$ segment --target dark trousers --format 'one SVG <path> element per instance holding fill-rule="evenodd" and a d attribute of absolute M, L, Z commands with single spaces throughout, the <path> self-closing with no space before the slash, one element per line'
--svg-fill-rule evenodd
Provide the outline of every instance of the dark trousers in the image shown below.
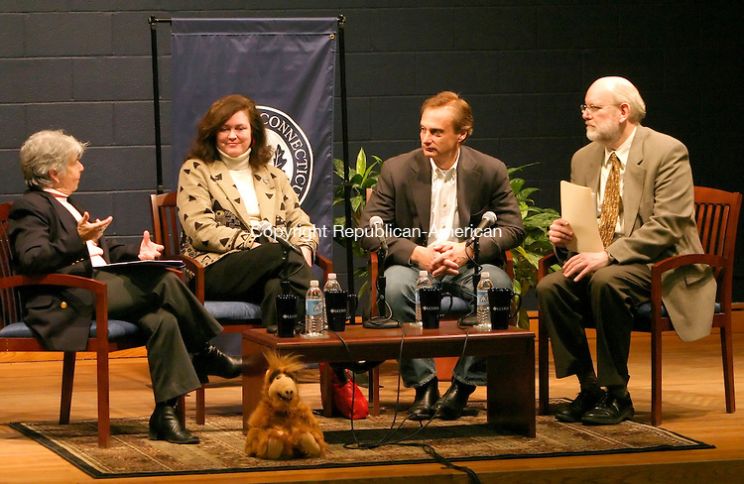
<path fill-rule="evenodd" d="M 147 335 L 146 343 L 149 367 L 156 402 L 164 402 L 199 388 L 201 384 L 193 367 L 190 354 L 202 350 L 209 340 L 221 332 L 223 328 L 204 308 L 175 273 L 158 268 L 135 268 L 122 272 L 96 271 L 94 278 L 107 284 L 109 317 L 135 322 Z"/>
<path fill-rule="evenodd" d="M 537 287 L 539 311 L 547 327 L 554 355 L 556 376 L 560 378 L 575 374 L 581 374 L 593 368 L 584 327 L 596 326 L 597 377 L 600 386 L 625 386 L 629 378 L 627 364 L 630 345 L 630 338 L 635 307 L 649 300 L 651 280 L 650 268 L 644 264 L 629 264 L 624 265 L 611 265 L 598 270 L 590 277 L 586 277 L 577 283 L 563 276 L 562 272 L 555 272 L 542 279 Z"/>
<path fill-rule="evenodd" d="M 205 276 L 206 295 L 208 299 L 219 300 L 239 300 L 261 304 L 263 326 L 275 325 L 277 321 L 277 312 L 274 298 L 282 292 L 281 283 L 283 274 L 288 280 L 290 289 L 298 298 L 297 314 L 300 321 L 304 320 L 304 300 L 312 274 L 310 268 L 300 254 L 290 251 L 286 263 L 282 262 L 283 252 L 281 246 L 276 243 L 267 243 L 250 250 L 242 251 L 226 255 L 216 262 L 206 267 Z"/>

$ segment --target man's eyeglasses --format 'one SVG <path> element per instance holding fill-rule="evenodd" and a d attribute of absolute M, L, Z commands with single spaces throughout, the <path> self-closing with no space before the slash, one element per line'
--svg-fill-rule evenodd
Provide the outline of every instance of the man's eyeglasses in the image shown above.
<path fill-rule="evenodd" d="M 581 104 L 579 107 L 580 109 L 580 113 L 582 114 L 586 111 L 587 111 L 591 114 L 593 114 L 609 105 L 605 106 L 601 106 L 590 104 L 589 105 L 585 104 Z M 617 104 L 612 104 L 612 106 L 620 106 Z"/>

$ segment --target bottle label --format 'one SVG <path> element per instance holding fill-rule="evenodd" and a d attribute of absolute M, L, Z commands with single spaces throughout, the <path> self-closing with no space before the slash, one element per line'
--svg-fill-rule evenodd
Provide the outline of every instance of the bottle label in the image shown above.
<path fill-rule="evenodd" d="M 489 303 L 488 298 L 488 290 L 484 289 L 478 289 L 477 292 L 477 305 L 479 306 L 488 307 Z"/>
<path fill-rule="evenodd" d="M 309 316 L 322 316 L 322 300 L 314 300 L 306 299 L 305 303 L 306 315 Z"/>

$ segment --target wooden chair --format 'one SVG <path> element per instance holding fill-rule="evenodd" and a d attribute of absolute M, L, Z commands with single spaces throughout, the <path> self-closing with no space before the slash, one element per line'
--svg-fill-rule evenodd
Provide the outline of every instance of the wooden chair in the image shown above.
<path fill-rule="evenodd" d="M 661 299 L 661 277 L 664 272 L 689 264 L 706 264 L 712 267 L 718 284 L 713 326 L 720 329 L 726 411 L 732 414 L 735 410 L 731 311 L 732 307 L 732 281 L 737 231 L 742 200 L 742 193 L 725 191 L 703 187 L 695 187 L 696 224 L 705 253 L 670 257 L 652 265 L 651 301 L 639 307 L 634 322 L 634 331 L 650 332 L 651 336 L 651 381 L 652 385 L 651 424 L 657 426 L 662 422 L 662 333 L 674 330 Z M 548 412 L 549 384 L 548 333 L 540 316 L 538 337 L 539 413 L 544 414 Z M 548 274 L 551 266 L 557 262 L 555 255 L 549 255 L 540 260 L 538 272 L 538 280 Z"/>
<path fill-rule="evenodd" d="M 203 303 L 205 307 L 224 327 L 224 333 L 241 333 L 249 327 L 258 327 L 262 325 L 260 307 L 256 304 L 243 301 L 225 301 L 207 300 L 205 296 L 205 285 L 204 266 L 194 259 L 180 253 L 180 244 L 182 232 L 180 223 L 178 219 L 177 196 L 175 192 L 151 195 L 151 211 L 153 222 L 153 240 L 158 243 L 164 245 L 164 257 L 182 260 L 186 265 L 186 270 L 192 278 L 192 282 L 195 295 Z M 205 421 L 205 395 L 204 390 L 209 384 L 203 386 L 196 391 L 196 422 L 203 425 Z M 325 257 L 318 254 L 316 263 L 323 271 L 324 281 L 327 277 L 328 273 L 333 272 L 333 262 Z"/>
<path fill-rule="evenodd" d="M 144 336 L 136 325 L 128 321 L 108 320 L 106 284 L 95 280 L 77 276 L 57 274 L 30 277 L 14 274 L 12 251 L 7 232 L 8 218 L 12 204 L 3 202 L 0 206 L 0 352 L 49 352 L 35 337 L 31 329 L 22 321 L 22 304 L 19 290 L 24 287 L 43 285 L 61 286 L 81 288 L 92 292 L 95 296 L 95 310 L 96 318 L 91 327 L 86 351 L 96 353 L 96 362 L 98 425 L 98 447 L 108 447 L 110 438 L 109 379 L 109 353 L 144 345 Z M 76 352 L 64 352 L 59 423 L 69 424 L 76 357 Z"/>

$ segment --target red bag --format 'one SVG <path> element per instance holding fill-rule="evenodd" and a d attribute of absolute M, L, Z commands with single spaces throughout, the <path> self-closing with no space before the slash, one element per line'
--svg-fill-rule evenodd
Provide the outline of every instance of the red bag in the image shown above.
<path fill-rule="evenodd" d="M 368 403 L 361 390 L 352 380 L 352 376 L 350 370 L 345 370 L 347 377 L 347 381 L 343 384 L 338 381 L 338 379 L 333 371 L 328 371 L 332 376 L 332 396 L 334 411 L 339 414 L 347 418 L 358 420 L 366 418 L 369 414 Z M 321 371 L 325 371 L 324 367 L 327 363 L 321 363 Z M 352 394 L 354 401 L 353 403 L 354 407 L 352 412 Z"/>

